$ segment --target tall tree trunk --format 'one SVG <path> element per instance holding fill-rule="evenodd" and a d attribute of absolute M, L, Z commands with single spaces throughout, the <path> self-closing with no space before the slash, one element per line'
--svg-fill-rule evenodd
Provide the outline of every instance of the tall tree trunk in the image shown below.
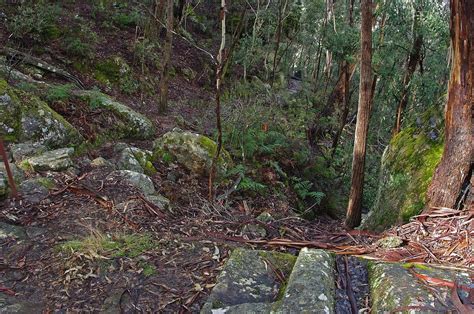
<path fill-rule="evenodd" d="M 166 111 L 168 102 L 168 89 L 169 73 L 171 65 L 172 42 L 173 36 L 173 25 L 174 21 L 173 8 L 174 5 L 173 0 L 167 0 L 167 26 L 166 39 L 163 56 L 163 62 L 162 75 L 160 83 L 160 96 L 159 109 L 160 113 L 164 113 Z"/>
<path fill-rule="evenodd" d="M 216 172 L 217 163 L 222 149 L 222 137 L 221 114 L 221 105 L 220 101 L 221 91 L 221 86 L 223 78 L 223 72 L 224 66 L 226 62 L 227 56 L 225 52 L 226 42 L 226 15 L 227 9 L 226 4 L 226 0 L 221 0 L 220 16 L 221 26 L 221 41 L 219 51 L 217 56 L 216 75 L 216 89 L 215 93 L 216 107 L 215 111 L 216 115 L 216 125 L 218 133 L 217 146 L 215 154 L 212 161 L 210 175 L 209 173 L 208 188 L 208 197 L 210 202 L 214 199 L 214 195 L 213 182 Z"/>
<path fill-rule="evenodd" d="M 403 113 L 408 103 L 410 84 L 417 66 L 420 62 L 421 56 L 421 51 L 423 43 L 423 36 L 420 30 L 420 25 L 421 6 L 423 6 L 419 3 L 414 5 L 415 9 L 413 25 L 413 42 L 411 50 L 406 63 L 406 68 L 403 80 L 402 86 L 402 90 L 400 100 L 397 109 L 394 128 L 393 127 L 392 134 L 395 135 L 400 132 Z"/>
<path fill-rule="evenodd" d="M 276 36 L 275 43 L 275 48 L 273 60 L 272 73 L 271 82 L 271 86 L 273 86 L 275 79 L 277 63 L 277 58 L 280 45 L 281 41 L 281 37 L 283 25 L 283 17 L 285 10 L 286 12 L 287 1 L 289 0 L 280 0 L 278 12 L 278 20 Z"/>
<path fill-rule="evenodd" d="M 333 138 L 332 146 L 331 159 L 334 155 L 341 135 L 345 125 L 349 111 L 350 103 L 350 82 L 356 67 L 355 62 L 351 63 L 347 61 L 343 61 L 341 69 L 342 75 L 342 80 L 341 85 L 337 85 L 338 92 L 342 97 L 335 98 L 339 100 L 338 104 L 342 104 L 339 120 L 339 125 Z M 350 0 L 348 8 L 348 23 L 349 27 L 353 28 L 353 12 L 354 0 Z"/>
<path fill-rule="evenodd" d="M 451 208 L 455 206 L 463 184 L 472 172 L 474 157 L 474 125 L 473 121 L 474 97 L 474 2 L 470 0 L 451 0 L 451 31 L 452 63 L 451 74 L 448 89 L 448 98 L 445 113 L 445 139 L 443 156 L 435 172 L 427 194 L 428 202 L 428 210 L 434 207 L 446 207 Z"/>
<path fill-rule="evenodd" d="M 359 225 L 361 221 L 361 214 L 363 190 L 366 147 L 370 110 L 371 97 L 372 77 L 371 60 L 372 62 L 372 0 L 361 0 L 361 56 L 360 75 L 359 100 L 353 152 L 351 187 L 345 223 L 347 227 L 352 228 Z"/>

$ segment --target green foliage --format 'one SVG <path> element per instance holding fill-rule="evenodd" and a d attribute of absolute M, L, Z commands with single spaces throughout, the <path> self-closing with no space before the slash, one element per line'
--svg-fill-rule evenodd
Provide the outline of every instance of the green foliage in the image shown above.
<path fill-rule="evenodd" d="M 49 102 L 56 102 L 61 101 L 63 102 L 67 100 L 71 97 L 71 92 L 74 87 L 74 85 L 70 84 L 67 84 L 63 85 L 59 85 L 53 86 L 47 90 L 46 99 Z"/>
<path fill-rule="evenodd" d="M 58 20 L 62 9 L 57 5 L 50 4 L 41 1 L 36 3 L 26 2 L 18 7 L 18 13 L 12 16 L 12 18 L 8 21 L 7 26 L 8 29 L 14 38 L 24 40 L 30 40 L 36 43 L 40 43 L 60 37 L 61 32 L 58 24 Z"/>
<path fill-rule="evenodd" d="M 314 184 L 307 180 L 303 180 L 300 178 L 296 177 L 292 177 L 293 188 L 299 197 L 299 198 L 303 200 L 312 199 L 316 204 L 320 204 L 325 195 L 325 193 L 318 191 L 311 191 L 313 185 Z"/>
<path fill-rule="evenodd" d="M 93 52 L 95 47 L 98 42 L 98 36 L 93 30 L 93 24 L 80 17 L 75 17 L 74 23 L 67 31 L 62 41 L 63 45 L 65 51 L 72 56 L 79 57 L 93 57 Z"/>
<path fill-rule="evenodd" d="M 267 186 L 263 184 L 256 181 L 247 175 L 248 173 L 247 167 L 242 164 L 238 164 L 227 172 L 227 177 L 232 177 L 238 175 L 242 178 L 241 179 L 237 187 L 237 190 L 245 192 L 251 192 L 259 194 L 263 194 L 267 190 Z"/>
<path fill-rule="evenodd" d="M 134 45 L 134 54 L 137 59 L 141 65 L 147 64 L 148 65 L 152 65 L 156 67 L 156 68 L 160 68 L 160 56 L 158 52 L 160 48 L 159 42 L 150 40 L 151 39 L 144 38 L 144 39 L 136 41 Z"/>
<path fill-rule="evenodd" d="M 115 25 L 116 25 L 120 28 L 123 28 L 134 27 L 140 24 L 142 17 L 139 12 L 135 10 L 127 11 L 123 10 L 125 11 L 118 12 L 113 15 L 112 19 Z"/>
<path fill-rule="evenodd" d="M 249 191 L 261 194 L 265 191 L 267 187 L 263 184 L 255 181 L 252 178 L 248 177 L 243 177 L 238 186 L 238 189 L 244 191 Z"/>
<path fill-rule="evenodd" d="M 157 247 L 157 243 L 152 239 L 150 235 L 117 235 L 112 237 L 108 237 L 99 233 L 95 233 L 80 240 L 72 240 L 64 243 L 58 246 L 59 251 L 62 251 L 68 253 L 74 253 L 76 252 L 88 255 L 92 257 L 125 257 L 134 258 L 151 250 Z"/>

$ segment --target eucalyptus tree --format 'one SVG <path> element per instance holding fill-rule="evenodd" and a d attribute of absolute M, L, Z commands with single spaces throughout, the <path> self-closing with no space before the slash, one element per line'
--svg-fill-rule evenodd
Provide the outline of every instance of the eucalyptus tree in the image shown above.
<path fill-rule="evenodd" d="M 346 218 L 345 226 L 352 228 L 359 225 L 361 221 L 363 188 L 366 147 L 371 103 L 372 77 L 372 0 L 361 0 L 361 51 L 360 74 L 359 99 L 356 128 L 355 133 L 352 169 L 352 179 Z"/>
<path fill-rule="evenodd" d="M 452 208 L 459 205 L 462 187 L 466 183 L 472 186 L 472 177 L 474 154 L 474 125 L 473 121 L 474 99 L 474 3 L 470 0 L 451 0 L 451 17 L 450 21 L 452 57 L 451 64 L 451 74 L 448 89 L 448 97 L 445 112 L 445 144 L 442 159 L 436 170 L 428 191 L 429 209 L 436 207 L 445 207 Z"/>

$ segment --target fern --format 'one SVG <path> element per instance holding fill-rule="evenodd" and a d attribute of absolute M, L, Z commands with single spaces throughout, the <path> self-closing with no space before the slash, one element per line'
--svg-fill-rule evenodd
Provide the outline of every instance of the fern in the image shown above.
<path fill-rule="evenodd" d="M 304 200 L 308 198 L 312 198 L 317 204 L 320 204 L 325 195 L 323 192 L 317 191 L 311 191 L 312 186 L 313 188 L 313 183 L 307 180 L 301 180 L 303 179 L 297 177 L 293 177 L 292 179 L 294 183 L 293 188 L 296 193 L 297 193 L 298 197 Z"/>
<path fill-rule="evenodd" d="M 246 191 L 250 191 L 258 193 L 261 193 L 265 191 L 266 190 L 266 186 L 265 185 L 255 181 L 252 179 L 248 177 L 244 177 L 240 182 L 238 188 L 239 190 Z"/>

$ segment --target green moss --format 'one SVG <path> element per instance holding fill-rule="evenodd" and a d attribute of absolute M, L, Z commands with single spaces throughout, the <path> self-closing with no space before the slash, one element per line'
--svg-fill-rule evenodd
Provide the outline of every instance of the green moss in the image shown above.
<path fill-rule="evenodd" d="M 78 240 L 72 240 L 64 243 L 58 246 L 57 250 L 62 252 L 71 253 L 78 252 L 91 255 L 93 257 L 101 256 L 116 257 L 125 257 L 134 258 L 158 246 L 157 242 L 153 240 L 151 236 L 147 234 L 139 235 L 118 235 L 111 237 L 107 237 L 100 234 L 94 234 Z"/>
<path fill-rule="evenodd" d="M 288 282 L 287 282 L 290 274 L 296 262 L 296 256 L 290 254 L 282 253 L 277 253 L 269 251 L 260 251 L 259 256 L 272 264 L 272 267 L 275 267 L 279 271 L 285 275 L 285 282 L 280 283 L 279 291 L 276 300 L 280 300 L 283 298 Z"/>
<path fill-rule="evenodd" d="M 49 178 L 43 177 L 39 177 L 41 178 L 37 178 L 36 181 L 37 182 L 42 186 L 48 189 L 51 189 L 55 187 L 55 184 L 53 180 Z"/>
<path fill-rule="evenodd" d="M 146 262 L 141 261 L 139 264 L 139 265 L 143 270 L 142 272 L 145 277 L 149 277 L 155 274 L 156 274 L 156 270 L 155 266 Z"/>
<path fill-rule="evenodd" d="M 367 220 L 364 227 L 379 231 L 396 223 L 406 222 L 413 216 L 418 214 L 424 209 L 426 202 L 426 193 L 435 169 L 441 158 L 443 150 L 442 135 L 435 140 L 430 139 L 426 130 L 421 127 L 408 127 L 393 138 L 383 155 L 380 182 L 380 187 L 374 207 Z"/>
<path fill-rule="evenodd" d="M 33 167 L 32 166 L 27 159 L 22 161 L 21 161 L 19 165 L 18 165 L 20 169 L 22 169 L 24 171 L 33 171 Z"/>
<path fill-rule="evenodd" d="M 117 82 L 120 78 L 120 65 L 112 59 L 106 59 L 105 61 L 101 62 L 96 65 L 96 69 L 94 74 L 96 79 L 101 82 L 105 84 L 109 82 L 113 83 Z"/>

